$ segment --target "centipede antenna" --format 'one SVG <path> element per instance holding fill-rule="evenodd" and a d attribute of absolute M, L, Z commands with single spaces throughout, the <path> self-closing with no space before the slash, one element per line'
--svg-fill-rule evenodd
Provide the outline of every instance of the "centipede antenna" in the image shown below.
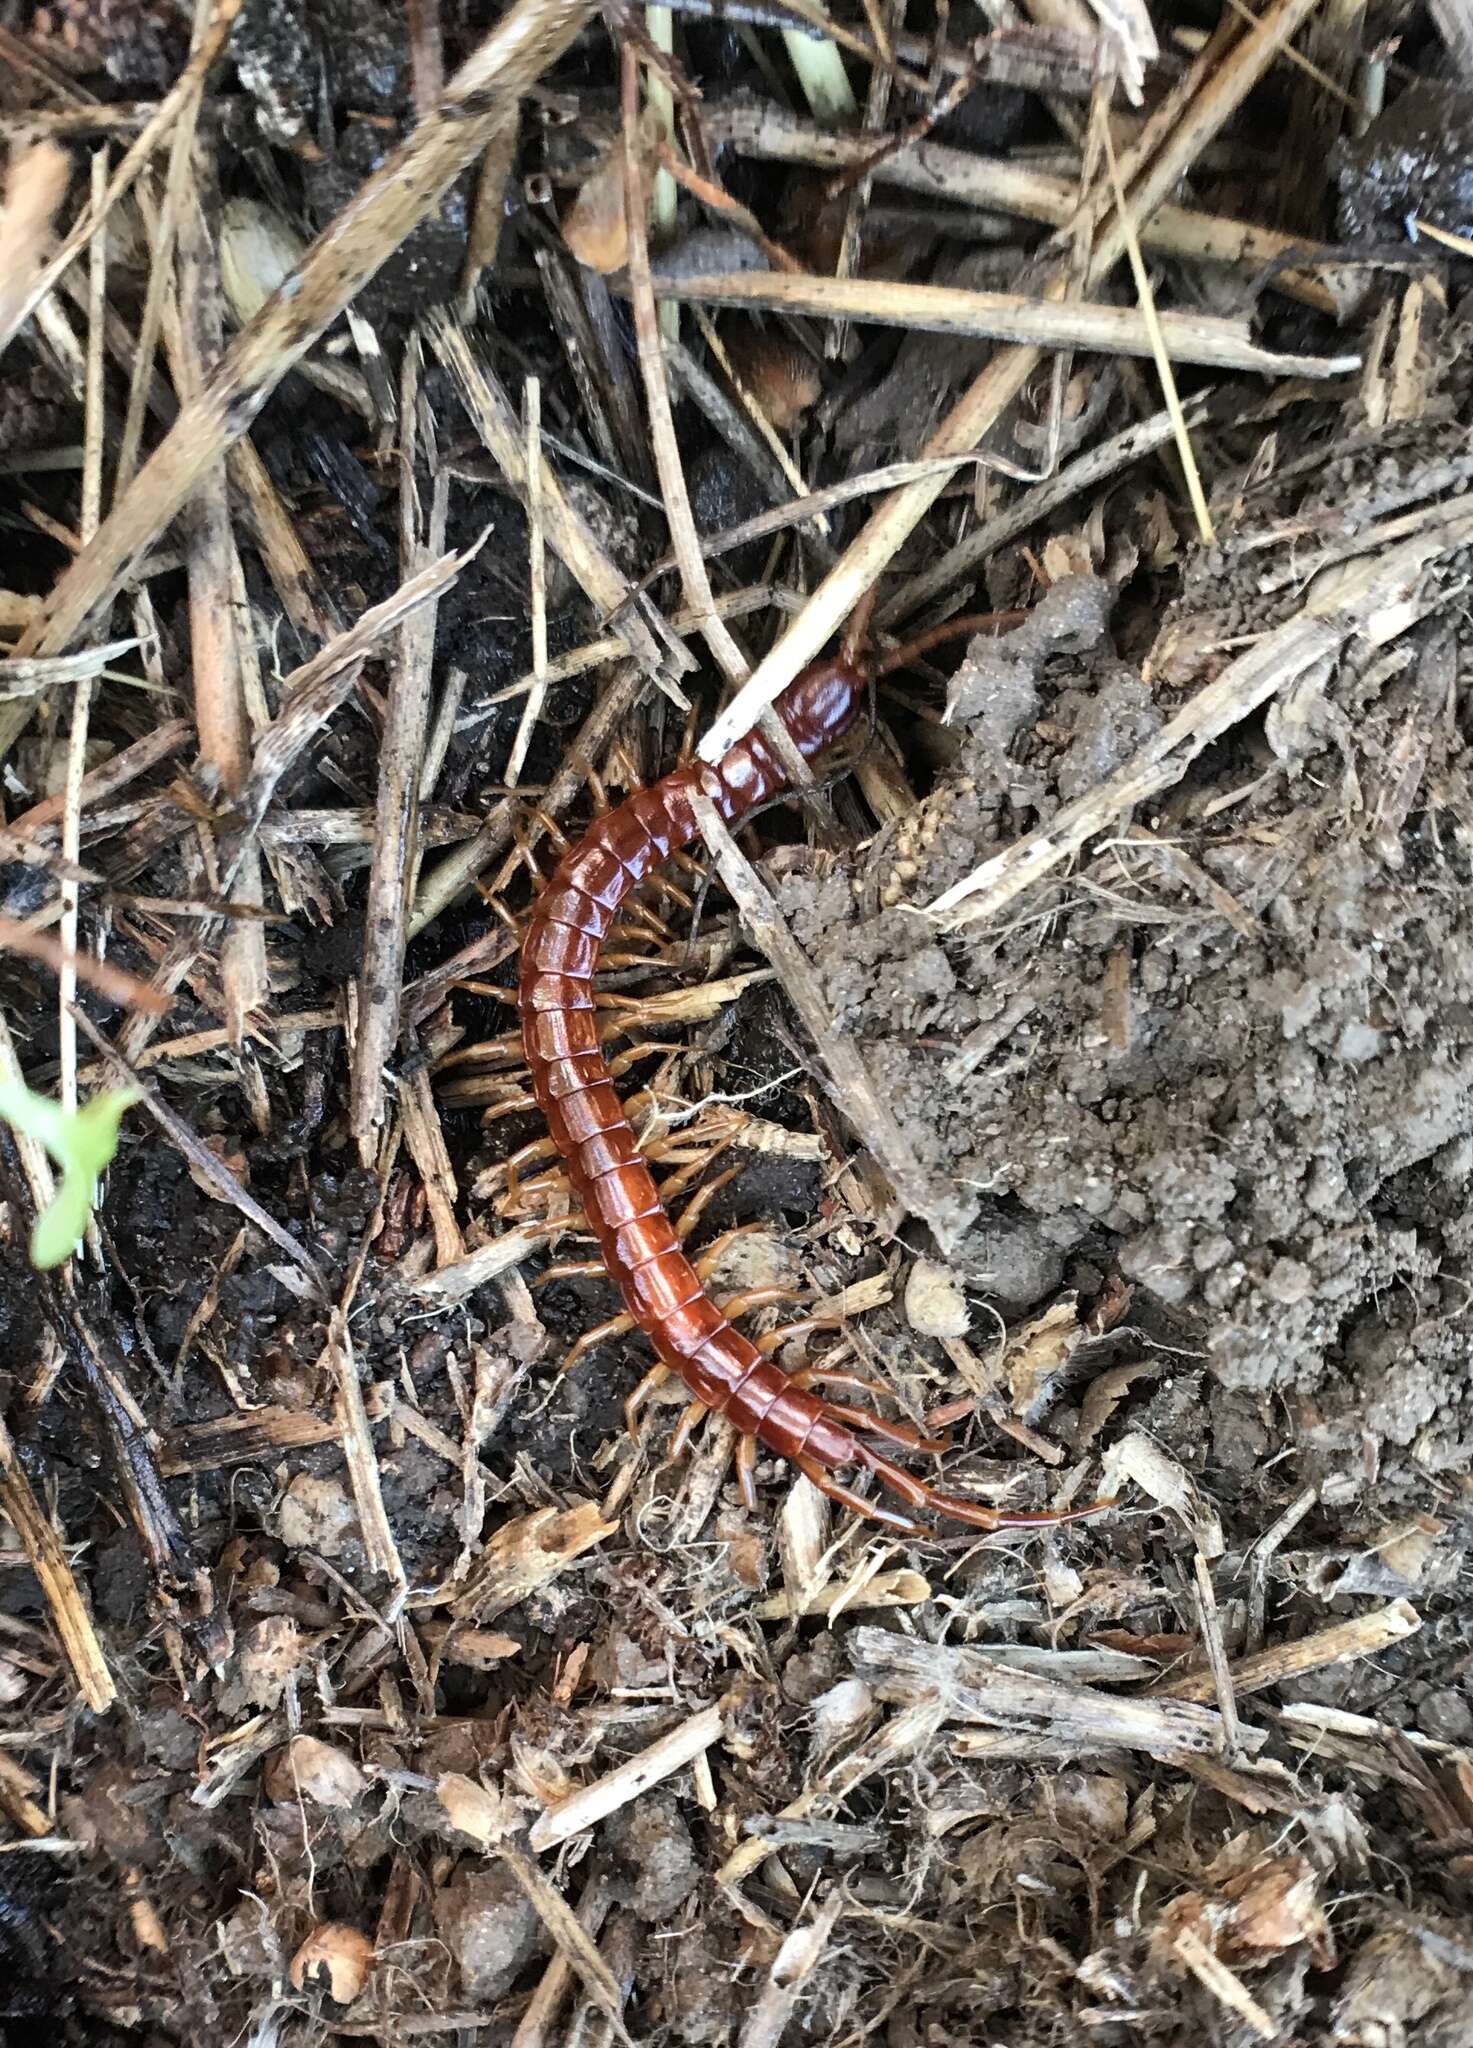
<path fill-rule="evenodd" d="M 868 664 L 863 655 L 878 594 L 878 585 L 872 585 L 856 605 L 845 627 L 840 643 L 840 658 L 856 670 L 867 670 Z"/>
<path fill-rule="evenodd" d="M 1028 616 L 1027 612 L 1012 610 L 966 615 L 946 621 L 916 636 L 899 647 L 889 650 L 874 666 L 873 672 L 876 679 L 882 678 L 918 659 L 947 640 L 986 633 L 996 637 L 1021 625 Z"/>

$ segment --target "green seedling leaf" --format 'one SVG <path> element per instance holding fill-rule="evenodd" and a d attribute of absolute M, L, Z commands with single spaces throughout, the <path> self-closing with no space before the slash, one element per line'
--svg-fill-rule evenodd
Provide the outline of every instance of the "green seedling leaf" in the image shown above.
<path fill-rule="evenodd" d="M 31 1262 L 39 1271 L 55 1268 L 72 1256 L 84 1236 L 96 1198 L 98 1180 L 115 1155 L 122 1116 L 140 1097 L 139 1090 L 128 1088 L 103 1092 L 71 1113 L 49 1098 L 36 1094 L 20 1081 L 0 1079 L 0 1115 L 22 1134 L 41 1144 L 60 1168 L 62 1179 L 54 1198 L 37 1220 L 31 1236 Z"/>

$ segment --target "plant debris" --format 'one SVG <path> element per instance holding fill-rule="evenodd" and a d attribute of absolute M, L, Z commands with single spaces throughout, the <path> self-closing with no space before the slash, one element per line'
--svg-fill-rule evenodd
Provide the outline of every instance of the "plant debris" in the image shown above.
<path fill-rule="evenodd" d="M 1473 1872 L 1473 1391 L 1473 731 L 1465 699 L 1473 544 L 1473 30 L 1460 5 L 835 5 L 429 0 L 17 0 L 1 12 L 0 590 L 0 1417 L 0 2043 L 644 2042 L 690 2048 L 841 2042 L 1468 2048 Z M 783 1370 L 884 1414 L 908 1470 L 1034 1528 L 884 1527 L 689 1405 L 620 1308 L 530 1090 L 515 1007 L 517 951 L 535 893 L 593 817 L 760 725 L 793 790 L 730 832 L 698 791 L 702 834 L 625 900 L 601 958 L 591 1025 L 700 1281 Z M 867 720 L 808 765 L 771 704 L 843 635 L 873 681 Z"/>

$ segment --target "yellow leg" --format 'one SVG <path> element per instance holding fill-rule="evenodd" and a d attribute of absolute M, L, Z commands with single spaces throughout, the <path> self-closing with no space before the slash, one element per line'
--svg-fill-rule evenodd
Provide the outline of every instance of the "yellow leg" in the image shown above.
<path fill-rule="evenodd" d="M 640 1433 L 639 1418 L 644 1406 L 662 1384 L 670 1377 L 669 1370 L 662 1364 L 657 1363 L 642 1378 L 625 1402 L 624 1411 L 626 1426 L 631 1437 L 638 1441 Z"/>
<path fill-rule="evenodd" d="M 589 1350 L 613 1337 L 628 1333 L 636 1327 L 632 1318 L 623 1313 L 581 1335 L 570 1348 L 561 1365 L 561 1371 L 565 1373 L 571 1371 L 584 1354 Z"/>
<path fill-rule="evenodd" d="M 767 1333 L 755 1340 L 757 1349 L 765 1356 L 771 1356 L 783 1345 L 800 1336 L 805 1336 L 825 1326 L 821 1318 L 805 1318 Z"/>
<path fill-rule="evenodd" d="M 676 1460 L 684 1456 L 694 1431 L 708 1412 L 706 1404 L 694 1400 L 684 1411 L 671 1440 L 668 1453 L 671 1460 Z"/>
<path fill-rule="evenodd" d="M 534 1291 L 553 1281 L 577 1278 L 597 1278 L 605 1276 L 606 1268 L 601 1258 L 586 1261 L 564 1262 L 547 1269 L 532 1281 L 531 1285 Z"/>
<path fill-rule="evenodd" d="M 744 1506 L 750 1511 L 755 1512 L 758 1506 L 755 1478 L 758 1445 L 755 1437 L 742 1436 L 737 1439 L 735 1458 L 736 1477 Z"/>

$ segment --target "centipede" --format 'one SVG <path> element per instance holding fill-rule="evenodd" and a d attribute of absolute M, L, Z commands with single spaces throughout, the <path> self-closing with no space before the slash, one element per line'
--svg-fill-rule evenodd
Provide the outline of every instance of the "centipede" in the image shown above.
<path fill-rule="evenodd" d="M 982 1530 L 1041 1527 L 1080 1520 L 1114 1504 L 1104 1500 L 1054 1511 L 1011 1511 L 954 1494 L 905 1468 L 891 1452 L 940 1456 L 951 1444 L 841 1396 L 885 1391 L 859 1375 L 815 1366 L 792 1374 L 745 1335 L 713 1301 L 684 1251 L 626 1115 L 600 1045 L 593 992 L 600 950 L 626 897 L 698 834 L 693 795 L 699 789 L 729 827 L 788 789 L 787 768 L 763 731 L 755 727 L 711 767 L 697 761 L 677 769 L 600 817 L 566 853 L 536 900 L 520 947 L 517 1004 L 531 1089 L 609 1276 L 659 1362 L 630 1405 L 655 1376 L 676 1375 L 693 1398 L 676 1434 L 682 1442 L 706 1415 L 724 1418 L 736 1433 L 736 1473 L 743 1500 L 755 1510 L 758 1447 L 789 1463 L 823 1493 L 861 1517 L 915 1535 L 924 1526 L 886 1499 Z M 860 720 L 875 670 L 848 647 L 811 665 L 776 700 L 773 709 L 805 763 L 826 752 Z M 853 1483 L 866 1473 L 881 1494 L 860 1494 Z"/>

